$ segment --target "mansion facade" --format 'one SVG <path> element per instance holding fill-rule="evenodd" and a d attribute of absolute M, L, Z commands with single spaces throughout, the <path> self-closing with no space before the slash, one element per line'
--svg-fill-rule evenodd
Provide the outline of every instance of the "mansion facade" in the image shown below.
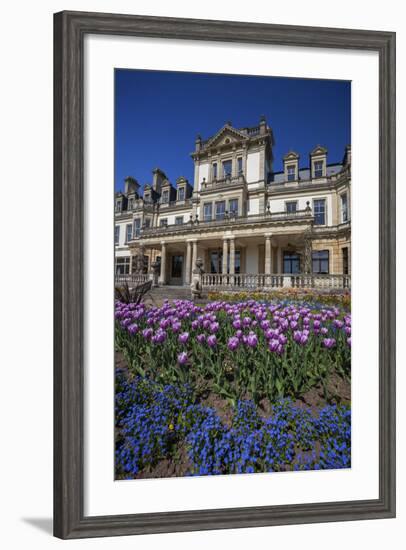
<path fill-rule="evenodd" d="M 302 168 L 298 154 L 290 150 L 283 158 L 283 172 L 273 172 L 273 132 L 263 116 L 256 127 L 236 128 L 227 122 L 214 136 L 204 140 L 198 135 L 192 157 L 194 164 L 194 178 L 192 184 L 184 177 L 178 177 L 175 188 L 160 168 L 153 170 L 152 182 L 144 186 L 142 193 L 136 178 L 126 177 L 124 191 L 115 193 L 115 268 L 117 276 L 129 276 L 142 272 L 147 276 L 153 266 L 158 266 L 160 285 L 190 285 L 191 276 L 198 257 L 205 273 L 203 280 L 207 286 L 252 280 L 257 281 L 263 276 L 281 286 L 281 281 L 304 275 L 328 279 L 338 276 L 345 286 L 349 286 L 351 267 L 351 148 L 346 146 L 341 163 L 328 164 L 326 149 L 318 144 L 310 153 L 307 166 Z"/>

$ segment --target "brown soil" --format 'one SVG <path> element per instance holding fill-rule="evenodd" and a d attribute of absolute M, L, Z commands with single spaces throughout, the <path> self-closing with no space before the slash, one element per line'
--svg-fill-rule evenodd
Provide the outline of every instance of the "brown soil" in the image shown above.
<path fill-rule="evenodd" d="M 122 351 L 115 350 L 115 368 L 120 371 L 128 374 L 129 370 L 127 362 L 123 355 Z"/>
<path fill-rule="evenodd" d="M 201 405 L 215 409 L 216 413 L 220 418 L 223 424 L 229 427 L 231 426 L 233 416 L 233 412 L 232 408 L 227 400 L 211 392 L 208 396 L 200 400 Z"/>
<path fill-rule="evenodd" d="M 185 446 L 182 446 L 179 450 L 178 455 L 175 459 L 169 460 L 165 458 L 160 461 L 153 467 L 146 467 L 138 474 L 134 476 L 134 479 L 164 478 L 173 477 L 185 477 L 191 468 L 191 464 L 189 460 Z"/>

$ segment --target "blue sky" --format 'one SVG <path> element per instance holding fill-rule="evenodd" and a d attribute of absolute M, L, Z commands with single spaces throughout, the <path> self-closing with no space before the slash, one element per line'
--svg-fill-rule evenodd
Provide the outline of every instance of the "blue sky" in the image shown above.
<path fill-rule="evenodd" d="M 282 157 L 289 150 L 293 149 L 301 155 L 300 167 L 308 167 L 308 154 L 318 143 L 328 148 L 328 163 L 338 162 L 342 160 L 345 145 L 351 143 L 350 106 L 351 83 L 347 81 L 317 80 L 258 76 L 248 76 L 116 69 L 115 78 L 115 189 L 123 189 L 123 179 L 129 175 L 135 177 L 141 185 L 151 182 L 151 172 L 156 167 L 161 168 L 174 185 L 179 176 L 186 176 L 193 185 L 193 162 L 189 154 L 194 150 L 195 137 L 200 133 L 204 140 L 214 134 L 229 120 L 236 128 L 257 125 L 261 115 L 265 115 L 275 137 L 274 158 L 274 171 L 282 170 Z"/>

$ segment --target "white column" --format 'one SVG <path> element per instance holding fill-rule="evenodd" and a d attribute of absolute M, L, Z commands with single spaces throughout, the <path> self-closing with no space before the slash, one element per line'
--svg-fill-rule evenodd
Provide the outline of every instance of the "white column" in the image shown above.
<path fill-rule="evenodd" d="M 231 239 L 230 237 L 230 266 L 229 270 L 230 274 L 234 275 L 235 273 L 235 240 L 233 236 Z"/>
<path fill-rule="evenodd" d="M 196 265 L 197 255 L 197 240 L 195 240 L 193 241 L 192 242 L 193 247 L 192 252 L 192 272 L 194 268 L 195 270 Z"/>
<path fill-rule="evenodd" d="M 265 237 L 265 274 L 271 274 L 271 234 L 266 234 Z"/>
<path fill-rule="evenodd" d="M 159 283 L 163 285 L 166 284 L 166 251 L 167 253 L 166 247 L 166 243 L 162 241 L 161 246 L 161 270 L 160 274 Z"/>
<path fill-rule="evenodd" d="M 187 241 L 186 261 L 185 270 L 185 284 L 190 284 L 191 282 L 191 265 L 192 247 L 192 243 L 189 241 Z"/>
<path fill-rule="evenodd" d="M 227 270 L 228 242 L 226 238 L 223 238 L 223 248 L 222 267 L 222 274 L 227 274 Z"/>

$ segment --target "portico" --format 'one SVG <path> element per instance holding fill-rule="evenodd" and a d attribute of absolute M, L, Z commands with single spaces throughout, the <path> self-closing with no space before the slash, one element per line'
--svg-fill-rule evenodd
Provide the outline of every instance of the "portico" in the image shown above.
<path fill-rule="evenodd" d="M 156 260 L 160 261 L 160 272 L 159 281 L 160 285 L 190 285 L 192 271 L 198 258 L 202 258 L 204 273 L 214 275 L 238 275 L 247 274 L 256 275 L 260 274 L 269 275 L 296 275 L 313 272 L 315 274 L 326 275 L 340 272 L 334 270 L 335 261 L 333 251 L 338 245 L 333 238 L 329 244 L 315 237 L 309 247 L 306 242 L 307 231 L 302 228 L 293 233 L 280 228 L 273 231 L 255 232 L 252 228 L 249 233 L 227 231 L 221 235 L 198 234 L 193 238 L 177 238 L 173 236 L 161 240 L 143 239 L 142 248 L 150 259 L 149 263 Z M 139 248 L 135 246 L 131 247 L 132 255 L 137 255 Z"/>

